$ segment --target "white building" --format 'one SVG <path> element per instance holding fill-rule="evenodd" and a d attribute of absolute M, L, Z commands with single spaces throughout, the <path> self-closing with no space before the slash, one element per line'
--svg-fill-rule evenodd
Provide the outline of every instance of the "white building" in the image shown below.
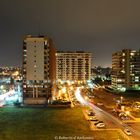
<path fill-rule="evenodd" d="M 24 104 L 45 104 L 51 95 L 52 88 L 53 84 L 55 81 L 55 68 L 56 70 L 55 63 L 56 63 L 55 58 L 55 49 L 54 49 L 52 40 L 50 38 L 42 36 L 36 37 L 31 36 L 27 36 L 24 40 L 23 45 L 23 98 Z"/>

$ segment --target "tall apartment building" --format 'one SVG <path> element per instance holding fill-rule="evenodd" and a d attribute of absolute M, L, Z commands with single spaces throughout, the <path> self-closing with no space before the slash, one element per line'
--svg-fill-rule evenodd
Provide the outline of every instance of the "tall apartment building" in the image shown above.
<path fill-rule="evenodd" d="M 133 88 L 136 89 L 140 88 L 140 49 L 139 51 L 126 49 L 119 52 L 114 53 L 112 56 L 112 76 L 111 74 L 112 80 L 112 86 L 113 86 L 119 89 L 129 89 Z"/>
<path fill-rule="evenodd" d="M 85 81 L 90 79 L 91 73 L 91 61 L 92 55 L 91 53 L 76 51 L 78 52 L 57 52 L 56 55 L 56 75 L 57 79 L 59 79 L 63 81 L 68 81 L 66 80 L 73 81 L 78 81 L 85 82 Z"/>
<path fill-rule="evenodd" d="M 52 39 L 49 38 L 45 36 L 39 36 L 37 37 L 31 36 L 30 35 L 26 37 L 23 42 L 23 100 L 24 104 L 46 104 L 49 98 L 50 97 L 51 97 L 52 88 L 56 78 L 56 61 L 55 54 L 56 52 L 53 43 Z"/>

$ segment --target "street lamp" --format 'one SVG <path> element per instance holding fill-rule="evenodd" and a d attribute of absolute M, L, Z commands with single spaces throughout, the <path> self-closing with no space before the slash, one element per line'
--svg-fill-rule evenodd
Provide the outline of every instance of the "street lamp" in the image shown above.
<path fill-rule="evenodd" d="M 4 86 L 2 84 L 0 87 L 2 91 L 4 87 Z"/>
<path fill-rule="evenodd" d="M 121 98 L 121 102 L 122 104 L 123 99 L 122 95 L 120 98 Z"/>
<path fill-rule="evenodd" d="M 88 98 L 89 97 L 85 96 L 85 100 L 88 100 Z"/>

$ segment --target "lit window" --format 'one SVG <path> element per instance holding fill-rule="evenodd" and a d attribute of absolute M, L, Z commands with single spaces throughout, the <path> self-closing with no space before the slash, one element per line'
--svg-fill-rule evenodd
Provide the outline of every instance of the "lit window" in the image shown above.
<path fill-rule="evenodd" d="M 130 53 L 131 56 L 134 56 L 134 53 Z"/>
<path fill-rule="evenodd" d="M 123 70 L 120 71 L 123 73 L 125 73 L 125 71 Z"/>
<path fill-rule="evenodd" d="M 139 82 L 139 77 L 135 77 L 135 82 Z"/>
<path fill-rule="evenodd" d="M 116 81 L 121 82 L 122 82 L 122 79 L 119 79 Z"/>
<path fill-rule="evenodd" d="M 134 65 L 130 65 L 130 67 L 134 67 Z"/>
<path fill-rule="evenodd" d="M 138 75 L 137 77 L 136 75 L 135 79 L 139 79 Z"/>
<path fill-rule="evenodd" d="M 46 39 L 44 42 L 44 43 L 46 46 L 48 42 L 47 41 Z"/>

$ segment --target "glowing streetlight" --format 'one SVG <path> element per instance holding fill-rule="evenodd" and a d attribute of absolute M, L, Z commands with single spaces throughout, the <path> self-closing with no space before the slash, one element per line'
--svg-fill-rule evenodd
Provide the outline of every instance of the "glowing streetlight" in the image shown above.
<path fill-rule="evenodd" d="M 128 115 L 131 113 L 128 111 L 125 112 L 127 116 Z"/>
<path fill-rule="evenodd" d="M 70 90 L 73 90 L 74 89 L 72 85 L 70 88 Z"/>
<path fill-rule="evenodd" d="M 85 100 L 88 100 L 88 98 L 89 97 L 85 96 Z"/>
<path fill-rule="evenodd" d="M 122 104 L 123 99 L 122 95 L 120 98 L 121 98 L 121 102 Z"/>
<path fill-rule="evenodd" d="M 71 84 L 71 83 L 68 79 L 67 82 L 69 87 Z"/>
<path fill-rule="evenodd" d="M 62 89 L 62 93 L 66 93 L 66 87 L 63 87 Z"/>
<path fill-rule="evenodd" d="M 2 91 L 4 87 L 4 86 L 2 84 L 0 87 Z"/>

